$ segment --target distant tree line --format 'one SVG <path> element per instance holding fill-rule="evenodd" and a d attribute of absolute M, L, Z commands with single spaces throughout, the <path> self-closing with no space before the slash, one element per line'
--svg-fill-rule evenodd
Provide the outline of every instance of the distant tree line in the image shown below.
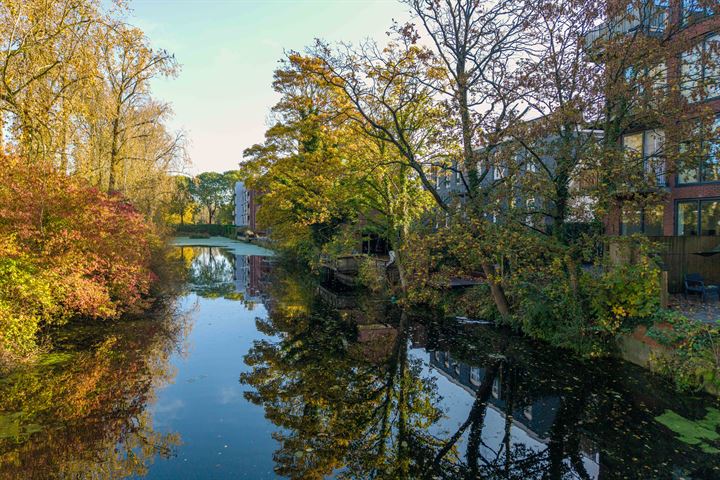
<path fill-rule="evenodd" d="M 205 172 L 193 177 L 185 176 L 178 176 L 174 177 L 175 186 L 174 193 L 171 199 L 169 211 L 169 223 L 180 225 L 191 223 L 219 224 L 230 225 L 234 223 L 234 190 L 236 182 L 241 179 L 238 171 L 231 170 L 223 173 L 211 172 Z"/>

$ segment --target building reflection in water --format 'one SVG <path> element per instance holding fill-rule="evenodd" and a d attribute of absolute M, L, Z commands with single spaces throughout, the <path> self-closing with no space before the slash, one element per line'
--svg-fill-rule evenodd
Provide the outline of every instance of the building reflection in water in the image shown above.
<path fill-rule="evenodd" d="M 271 270 L 271 258 L 266 256 L 244 255 L 234 255 L 234 279 L 235 291 L 244 295 L 244 299 L 248 302 L 255 303 L 265 303 L 268 298 L 268 294 L 269 278 Z"/>
<path fill-rule="evenodd" d="M 521 444 L 539 454 L 546 450 L 551 440 L 551 430 L 555 424 L 562 401 L 561 397 L 556 395 L 546 395 L 533 398 L 522 404 L 513 406 L 507 400 L 503 386 L 504 366 L 501 362 L 492 380 L 487 406 L 502 421 L 493 423 L 488 416 L 482 433 L 486 449 L 496 452 L 503 448 L 502 441 L 507 445 Z M 487 374 L 487 369 L 479 366 L 473 366 L 454 360 L 450 352 L 436 350 L 429 352 L 429 365 L 453 384 L 470 394 L 472 398 L 476 398 L 481 390 Z M 579 448 L 584 469 L 584 478 L 598 479 L 600 470 L 600 455 L 597 449 L 589 439 L 580 437 Z M 510 431 L 505 430 L 509 423 Z"/>

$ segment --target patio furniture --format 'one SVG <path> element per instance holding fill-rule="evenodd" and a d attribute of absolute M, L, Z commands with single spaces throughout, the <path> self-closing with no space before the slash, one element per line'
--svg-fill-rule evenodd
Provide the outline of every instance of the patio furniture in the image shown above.
<path fill-rule="evenodd" d="M 684 275 L 684 291 L 686 300 L 688 293 L 693 293 L 701 295 L 702 301 L 705 302 L 708 293 L 713 293 L 718 295 L 719 291 L 717 285 L 705 285 L 705 281 L 701 275 L 697 273 L 692 273 Z M 720 295 L 718 297 L 720 300 Z"/>

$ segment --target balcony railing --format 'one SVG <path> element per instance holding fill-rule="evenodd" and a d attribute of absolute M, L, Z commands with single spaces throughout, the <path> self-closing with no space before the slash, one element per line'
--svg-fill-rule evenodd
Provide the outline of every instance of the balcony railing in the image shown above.
<path fill-rule="evenodd" d="M 596 43 L 600 40 L 607 40 L 620 35 L 632 34 L 637 32 L 652 36 L 662 36 L 666 30 L 668 17 L 667 7 L 662 6 L 658 6 L 651 2 L 646 5 L 641 11 L 637 11 L 629 12 L 621 18 L 618 18 L 604 23 L 594 30 L 589 32 L 584 39 L 586 48 L 593 48 Z"/>

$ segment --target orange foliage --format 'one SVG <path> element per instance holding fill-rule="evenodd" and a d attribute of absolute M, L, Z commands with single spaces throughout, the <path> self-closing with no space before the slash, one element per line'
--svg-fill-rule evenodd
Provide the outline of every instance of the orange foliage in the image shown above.
<path fill-rule="evenodd" d="M 11 316 L 47 322 L 53 319 L 73 317 L 100 318 L 113 318 L 125 313 L 139 311 L 146 306 L 146 299 L 154 277 L 149 264 L 152 249 L 157 237 L 150 223 L 120 195 L 108 195 L 88 185 L 82 179 L 66 175 L 49 166 L 28 165 L 18 158 L 0 154 L 0 263 L 12 265 L 19 279 L 42 279 L 49 285 L 50 297 L 37 302 L 43 307 L 30 312 L 21 304 L 13 305 L 13 292 L 0 291 L 0 301 Z M 28 283 L 29 287 L 22 290 L 25 296 L 33 296 L 34 283 Z M 19 280 L 5 288 L 18 288 Z M 3 335 L 0 318 L 0 341 Z"/>

